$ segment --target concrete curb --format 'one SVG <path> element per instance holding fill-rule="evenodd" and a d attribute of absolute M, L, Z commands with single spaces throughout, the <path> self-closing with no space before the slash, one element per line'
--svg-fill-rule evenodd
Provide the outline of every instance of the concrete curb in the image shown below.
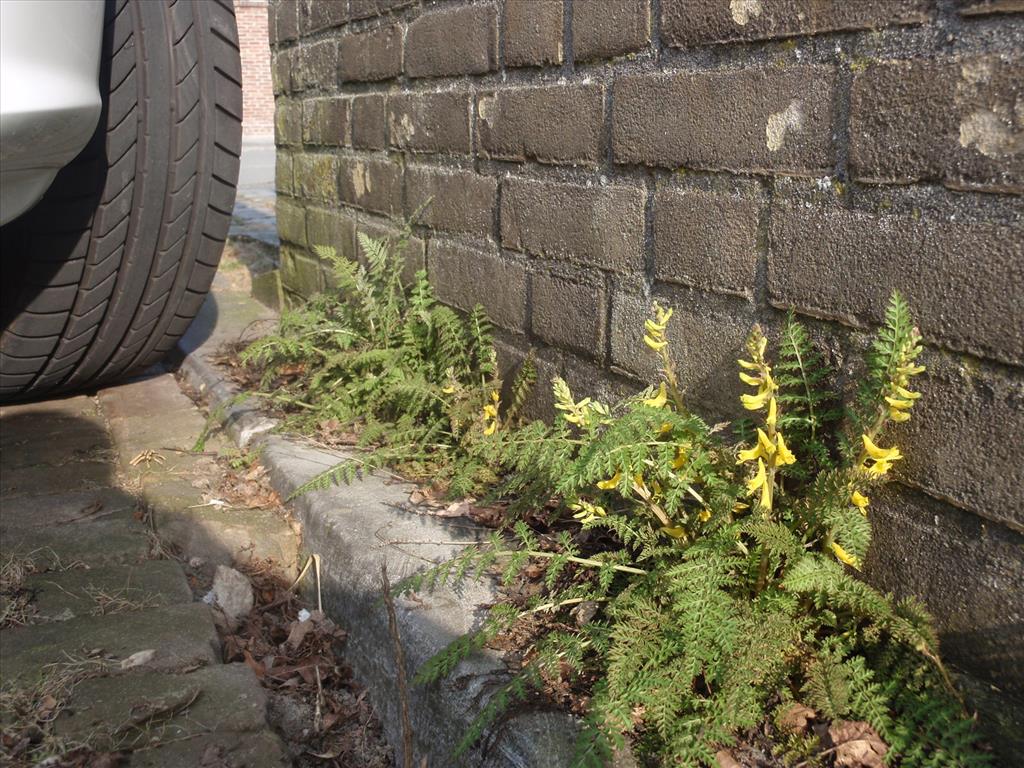
<path fill-rule="evenodd" d="M 318 553 L 322 561 L 321 585 L 324 610 L 350 632 L 346 655 L 382 719 L 388 740 L 399 754 L 402 742 L 396 670 L 386 616 L 381 600 L 380 567 L 385 561 L 392 583 L 450 556 L 486 535 L 485 529 L 464 518 L 440 518 L 403 511 L 397 505 L 407 500 L 411 487 L 374 475 L 352 484 L 304 494 L 290 504 L 302 524 L 302 554 Z M 557 768 L 570 765 L 579 724 L 563 711 L 523 710 L 500 721 L 479 746 L 456 762 L 451 751 L 491 695 L 508 677 L 497 653 L 486 652 L 465 661 L 449 678 L 428 686 L 411 685 L 410 708 L 416 761 L 426 758 L 430 766 L 479 766 L 489 768 Z M 201 394 L 238 446 L 260 451 L 274 489 L 284 498 L 310 478 L 344 458 L 344 454 L 316 449 L 300 440 L 273 432 L 279 423 L 263 415 L 251 404 L 237 401 L 238 392 L 207 358 L 225 338 L 214 331 L 201 345 L 191 345 L 186 338 L 179 347 L 179 372 L 186 385 Z M 425 660 L 478 623 L 483 607 L 500 598 L 491 583 L 479 583 L 396 601 L 398 624 L 407 659 L 409 680 Z M 305 583 L 316 600 L 312 578 Z"/>

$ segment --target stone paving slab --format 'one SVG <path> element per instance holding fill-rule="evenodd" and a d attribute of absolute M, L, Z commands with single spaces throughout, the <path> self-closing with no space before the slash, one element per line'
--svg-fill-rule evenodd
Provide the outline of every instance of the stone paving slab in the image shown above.
<path fill-rule="evenodd" d="M 135 747 L 157 734 L 161 741 L 171 741 L 211 733 L 251 734 L 266 727 L 267 696 L 250 669 L 244 663 L 205 667 L 187 674 L 173 675 L 146 673 L 96 678 L 79 683 L 72 697 L 54 724 L 54 733 L 69 738 L 82 738 L 99 730 L 111 735 L 113 741 L 104 746 L 117 747 L 126 744 Z"/>
<path fill-rule="evenodd" d="M 179 742 L 161 742 L 154 748 L 132 752 L 130 768 L 183 768 L 197 766 L 211 765 L 215 768 L 284 768 L 293 764 L 286 756 L 280 741 L 275 735 L 267 731 L 251 734 L 213 733 Z"/>
<path fill-rule="evenodd" d="M 166 560 L 151 560 L 131 565 L 112 565 L 34 574 L 25 579 L 23 587 L 30 592 L 37 617 L 66 620 L 75 617 L 132 610 L 129 603 L 146 608 L 193 602 L 193 597 L 186 578 L 179 564 Z"/>
<path fill-rule="evenodd" d="M 0 645 L 0 661 L 6 681 L 15 678 L 30 679 L 37 675 L 44 666 L 84 657 L 98 650 L 118 660 L 122 660 L 140 651 L 153 649 L 156 655 L 145 667 L 153 671 L 175 671 L 199 664 L 212 664 L 218 661 L 219 642 L 209 607 L 199 602 L 102 616 L 81 616 L 68 621 L 38 624 L 4 630 L 3 641 Z"/>

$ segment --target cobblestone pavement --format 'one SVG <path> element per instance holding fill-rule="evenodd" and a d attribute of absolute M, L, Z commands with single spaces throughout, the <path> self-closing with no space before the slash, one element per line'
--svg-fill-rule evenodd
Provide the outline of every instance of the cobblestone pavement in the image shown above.
<path fill-rule="evenodd" d="M 236 564 L 249 558 L 273 558 L 286 571 L 294 571 L 298 539 L 290 523 L 274 510 L 237 509 L 217 498 L 218 467 L 212 453 L 227 449 L 213 438 L 202 455 L 189 452 L 206 422 L 169 373 L 154 370 L 151 375 L 95 393 L 0 408 L 0 545 L 4 567 L 0 659 L 4 692 L 4 753 L 18 752 L 18 737 L 36 741 L 20 748 L 65 750 L 80 743 L 101 751 L 129 751 L 131 766 L 276 766 L 289 764 L 279 739 L 267 725 L 267 699 L 249 666 L 223 663 L 212 609 L 193 595 L 215 564 Z M 17 708 L 28 701 L 30 719 L 51 720 L 46 738 L 29 728 L 26 734 L 10 724 Z M 180 559 L 164 557 L 170 550 L 181 554 Z"/>

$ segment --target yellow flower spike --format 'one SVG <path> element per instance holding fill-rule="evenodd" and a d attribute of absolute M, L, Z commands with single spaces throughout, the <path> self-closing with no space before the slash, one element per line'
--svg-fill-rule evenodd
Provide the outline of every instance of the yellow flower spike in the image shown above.
<path fill-rule="evenodd" d="M 667 340 L 657 340 L 648 335 L 645 335 L 643 340 L 646 345 L 655 351 L 660 351 L 666 347 L 668 343 Z"/>
<path fill-rule="evenodd" d="M 738 375 L 741 381 L 751 386 L 760 386 L 762 383 L 762 379 L 752 376 L 741 371 Z"/>
<path fill-rule="evenodd" d="M 784 441 L 782 433 L 777 433 L 777 445 L 776 466 L 782 466 L 796 463 L 796 456 L 789 450 Z"/>
<path fill-rule="evenodd" d="M 870 502 L 869 498 L 865 496 L 858 491 L 855 490 L 851 495 L 850 502 L 861 510 L 864 511 Z"/>
<path fill-rule="evenodd" d="M 706 508 L 702 508 L 698 514 L 698 517 L 701 522 L 706 522 L 710 519 L 712 514 L 710 510 Z"/>
<path fill-rule="evenodd" d="M 487 436 L 493 435 L 497 429 L 497 421 L 491 421 L 488 426 L 484 429 L 483 434 Z"/>
<path fill-rule="evenodd" d="M 910 376 L 918 375 L 926 370 L 926 367 L 918 365 L 908 364 L 897 368 L 898 373 Z"/>
<path fill-rule="evenodd" d="M 745 409 L 753 411 L 759 410 L 767 404 L 770 398 L 770 390 L 756 395 L 741 395 L 741 403 Z"/>
<path fill-rule="evenodd" d="M 763 359 L 767 346 L 767 337 L 761 336 L 758 342 L 757 348 L 758 356 Z M 757 332 L 760 333 L 760 331 Z"/>
<path fill-rule="evenodd" d="M 606 490 L 610 490 L 616 488 L 620 483 L 622 475 L 621 471 L 619 471 L 611 478 L 596 483 L 596 485 L 599 489 Z"/>
<path fill-rule="evenodd" d="M 762 429 L 758 428 L 757 430 L 758 444 L 765 458 L 771 457 L 775 452 L 776 448 L 768 436 Z"/>
<path fill-rule="evenodd" d="M 864 448 L 869 457 L 877 461 L 882 461 L 891 462 L 903 458 L 900 453 L 898 447 L 887 448 L 881 448 L 874 443 L 867 434 L 861 436 Z"/>
<path fill-rule="evenodd" d="M 768 413 L 766 419 L 766 423 L 770 428 L 775 428 L 777 421 L 777 403 L 776 398 L 772 397 L 769 402 Z"/>
<path fill-rule="evenodd" d="M 643 400 L 643 405 L 655 408 L 661 408 L 665 406 L 667 402 L 667 393 L 665 384 L 663 381 L 660 385 L 658 392 L 654 397 Z"/>
<path fill-rule="evenodd" d="M 860 560 L 856 556 L 849 553 L 837 543 L 833 542 L 830 546 L 834 554 L 838 560 L 860 571 L 861 565 Z"/>
<path fill-rule="evenodd" d="M 910 414 L 907 412 L 894 409 L 889 409 L 889 417 L 895 422 L 900 423 L 908 421 L 910 418 Z"/>
<path fill-rule="evenodd" d="M 488 404 L 483 407 L 483 412 L 485 416 L 492 419 L 497 417 L 497 409 L 492 405 Z"/>
<path fill-rule="evenodd" d="M 574 518 L 585 524 L 597 518 L 606 516 L 608 512 L 602 507 L 591 503 L 581 499 L 578 503 L 570 504 L 570 509 L 575 510 Z"/>

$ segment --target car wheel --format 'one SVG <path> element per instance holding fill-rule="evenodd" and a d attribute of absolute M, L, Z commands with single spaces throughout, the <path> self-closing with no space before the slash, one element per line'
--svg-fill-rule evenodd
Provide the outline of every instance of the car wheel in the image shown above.
<path fill-rule="evenodd" d="M 230 0 L 117 0 L 109 3 L 104 33 L 100 85 L 104 106 L 95 135 L 79 156 L 59 173 L 46 195 L 32 210 L 0 229 L 3 265 L 0 352 L 0 397 L 7 400 L 90 387 L 148 367 L 171 349 L 197 313 L 214 276 L 228 230 L 238 176 L 242 114 L 241 73 L 236 24 Z"/>

